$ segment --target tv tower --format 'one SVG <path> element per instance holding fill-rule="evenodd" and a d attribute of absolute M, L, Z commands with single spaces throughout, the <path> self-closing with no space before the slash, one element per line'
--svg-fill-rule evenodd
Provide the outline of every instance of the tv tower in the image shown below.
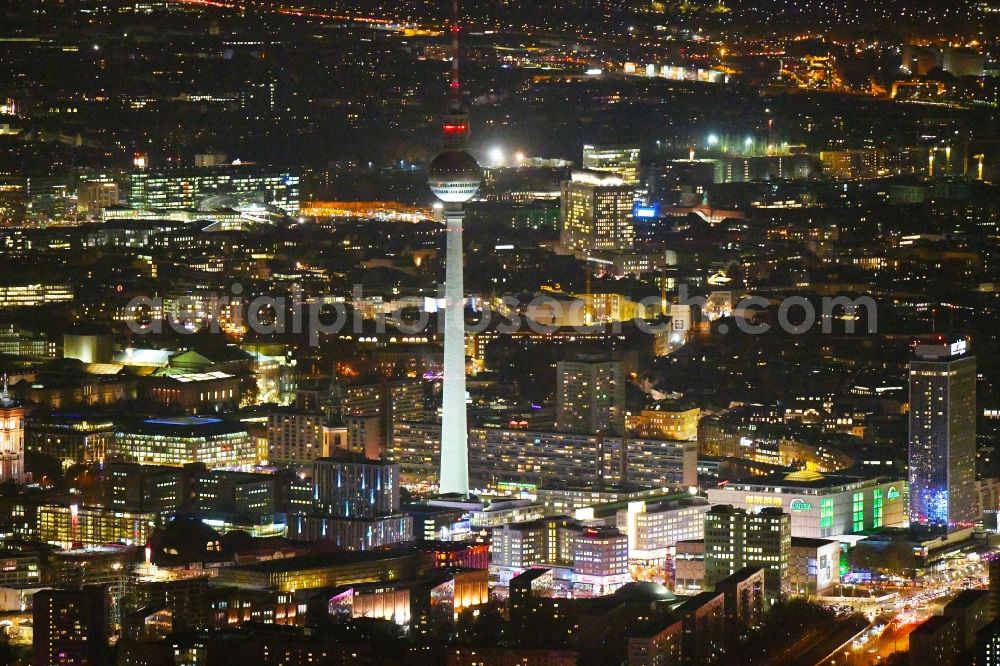
<path fill-rule="evenodd" d="M 469 201 L 479 189 L 483 173 L 475 159 L 464 149 L 469 130 L 469 116 L 463 105 L 459 75 L 459 40 L 460 32 L 458 0 L 453 0 L 452 41 L 452 60 L 449 107 L 443 122 L 443 150 L 431 163 L 428 170 L 428 184 L 435 196 L 443 203 L 446 226 L 446 246 L 444 355 L 442 427 L 441 434 L 439 493 L 465 496 L 469 495 L 468 462 L 468 436 L 466 406 L 463 253 L 464 202 Z"/>

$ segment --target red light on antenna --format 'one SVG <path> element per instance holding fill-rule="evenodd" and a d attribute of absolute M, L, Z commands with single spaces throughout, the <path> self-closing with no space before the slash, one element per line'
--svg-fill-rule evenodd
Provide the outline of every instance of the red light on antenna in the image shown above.
<path fill-rule="evenodd" d="M 451 31 L 453 34 L 457 34 L 460 32 L 460 28 L 458 25 L 455 25 L 451 26 Z"/>

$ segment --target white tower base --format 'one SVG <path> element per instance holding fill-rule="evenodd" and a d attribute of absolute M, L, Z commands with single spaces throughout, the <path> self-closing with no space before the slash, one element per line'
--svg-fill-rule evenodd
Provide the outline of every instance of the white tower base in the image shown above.
<path fill-rule="evenodd" d="M 468 436 L 466 406 L 465 345 L 463 258 L 463 232 L 464 210 L 462 204 L 445 204 L 446 237 L 445 311 L 442 429 L 440 453 L 440 494 L 457 494 L 467 498 L 469 492 L 468 463 Z"/>

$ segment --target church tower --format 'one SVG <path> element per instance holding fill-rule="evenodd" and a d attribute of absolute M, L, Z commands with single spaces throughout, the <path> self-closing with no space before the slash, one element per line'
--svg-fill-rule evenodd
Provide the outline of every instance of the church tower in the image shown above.
<path fill-rule="evenodd" d="M 22 483 L 24 479 L 24 423 L 26 412 L 25 408 L 10 397 L 5 377 L 2 393 L 0 393 L 0 482 L 9 482 Z"/>

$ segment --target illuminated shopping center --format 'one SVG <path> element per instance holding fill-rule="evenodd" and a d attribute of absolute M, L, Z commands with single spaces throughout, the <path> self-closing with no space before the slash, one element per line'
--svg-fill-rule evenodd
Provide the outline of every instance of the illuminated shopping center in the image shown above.
<path fill-rule="evenodd" d="M 842 475 L 825 475 L 808 471 L 799 471 L 788 474 L 776 474 L 736 483 L 727 483 L 707 490 L 709 502 L 714 505 L 727 504 L 752 511 L 768 507 L 780 507 L 792 517 L 792 537 L 825 538 L 846 534 L 855 534 L 884 527 L 904 527 L 907 521 L 906 481 L 886 477 L 872 478 L 853 477 Z"/>

